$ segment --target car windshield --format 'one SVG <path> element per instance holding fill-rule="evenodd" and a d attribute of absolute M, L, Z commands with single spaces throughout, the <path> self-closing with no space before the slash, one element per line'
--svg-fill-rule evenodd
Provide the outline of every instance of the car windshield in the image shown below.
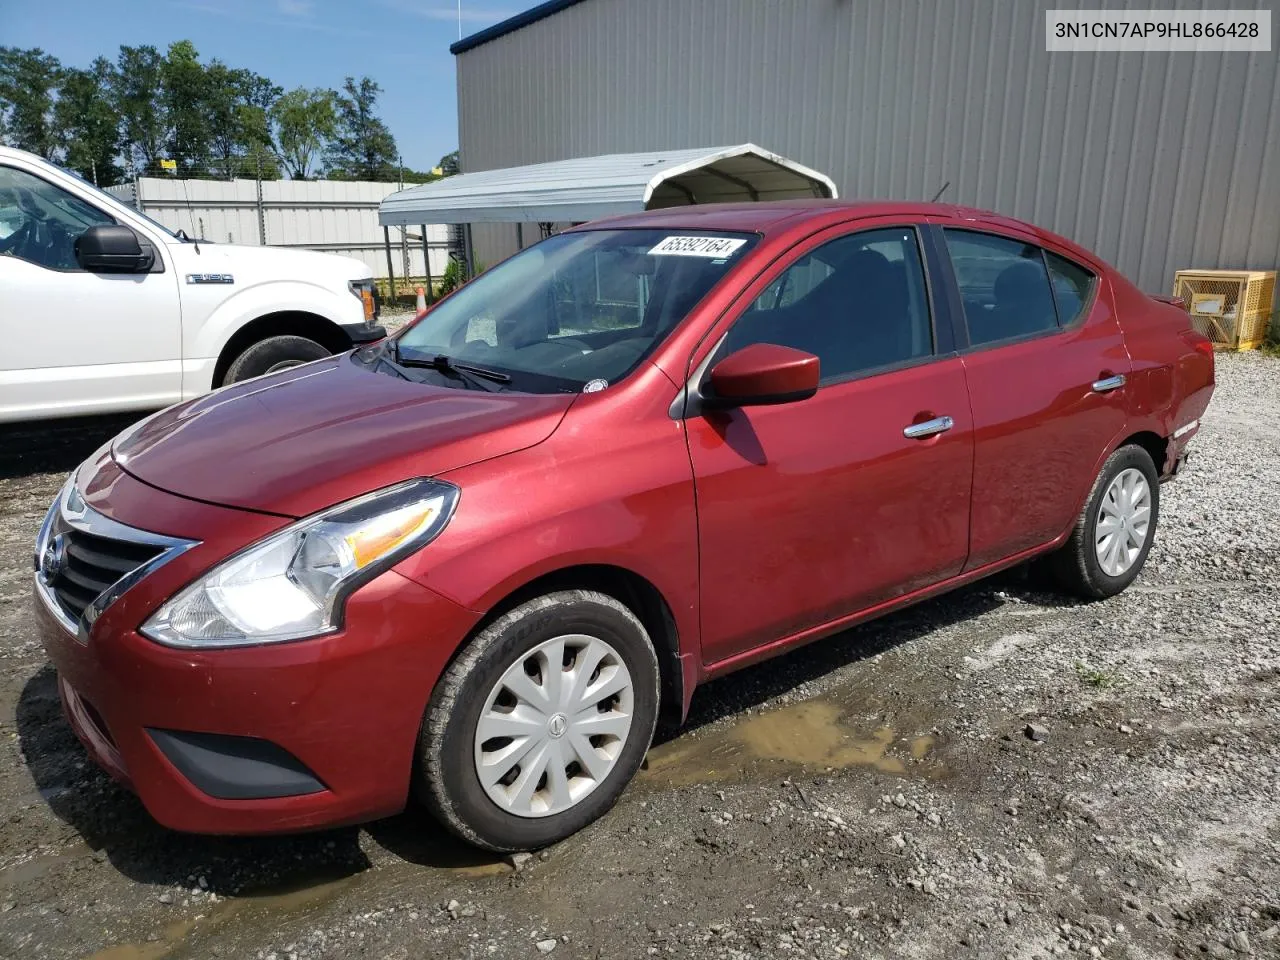
<path fill-rule="evenodd" d="M 580 231 L 554 236 L 483 273 L 439 305 L 400 337 L 395 351 L 407 362 L 446 357 L 451 362 L 509 376 L 508 389 L 540 393 L 598 390 L 623 378 L 645 358 L 755 243 L 755 235 L 648 229 Z"/>

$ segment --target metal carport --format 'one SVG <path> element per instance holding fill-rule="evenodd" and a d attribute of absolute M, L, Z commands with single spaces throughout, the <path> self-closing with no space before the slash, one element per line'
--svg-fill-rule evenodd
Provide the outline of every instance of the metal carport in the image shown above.
<path fill-rule="evenodd" d="M 463 224 L 504 222 L 517 224 L 517 231 L 523 223 L 583 222 L 608 216 L 683 205 L 743 201 L 762 201 L 803 197 L 836 198 L 838 189 L 828 176 L 751 143 L 731 146 L 604 155 L 462 174 L 409 188 L 387 196 L 379 205 L 379 223 L 384 227 L 440 223 Z M 469 228 L 466 237 L 468 276 L 473 271 Z"/>

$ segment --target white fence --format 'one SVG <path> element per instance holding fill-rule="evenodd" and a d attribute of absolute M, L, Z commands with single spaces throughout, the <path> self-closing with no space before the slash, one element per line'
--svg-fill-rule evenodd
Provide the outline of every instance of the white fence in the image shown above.
<path fill-rule="evenodd" d="M 110 193 L 174 231 L 182 229 L 188 236 L 215 242 L 302 248 L 350 256 L 365 262 L 378 277 L 387 277 L 388 269 L 383 230 L 376 217 L 380 200 L 401 188 L 395 183 L 331 181 L 261 181 L 249 180 L 181 180 L 148 177 L 107 189 Z M 425 276 L 421 228 L 390 228 L 392 269 L 396 277 Z M 431 276 L 438 279 L 447 267 L 449 230 L 447 225 L 428 225 Z"/>

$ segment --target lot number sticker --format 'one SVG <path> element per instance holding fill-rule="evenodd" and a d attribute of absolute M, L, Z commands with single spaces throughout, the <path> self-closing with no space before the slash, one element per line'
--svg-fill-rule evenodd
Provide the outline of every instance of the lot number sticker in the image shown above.
<path fill-rule="evenodd" d="M 694 256 L 715 259 L 723 259 L 731 256 L 746 243 L 745 239 L 698 236 L 668 236 L 648 251 L 652 255 Z"/>

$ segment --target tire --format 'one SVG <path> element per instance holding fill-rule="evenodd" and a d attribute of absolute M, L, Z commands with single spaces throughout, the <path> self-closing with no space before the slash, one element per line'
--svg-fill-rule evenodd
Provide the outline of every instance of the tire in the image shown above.
<path fill-rule="evenodd" d="M 316 341 L 303 337 L 291 335 L 281 335 L 266 338 L 250 346 L 233 361 L 223 379 L 224 385 L 238 382 L 330 356 L 332 352 Z"/>
<path fill-rule="evenodd" d="M 654 648 L 640 620 L 623 604 L 609 595 L 587 590 L 565 590 L 530 600 L 496 619 L 469 642 L 436 685 L 426 712 L 419 742 L 418 791 L 435 817 L 458 837 L 485 849 L 501 852 L 536 849 L 568 837 L 606 813 L 638 770 L 652 739 L 659 706 L 659 668 Z M 577 720 L 586 714 L 551 707 L 540 713 L 530 700 L 518 700 L 503 684 L 518 681 L 520 668 L 538 691 L 557 681 L 543 673 L 547 644 L 554 650 L 567 637 L 562 662 L 574 661 L 557 679 L 568 682 L 565 700 L 573 700 L 577 672 L 601 664 L 585 677 L 587 697 L 629 677 L 630 693 L 601 701 L 610 708 L 596 715 L 597 707 L 585 707 L 591 717 L 617 725 L 629 715 L 629 727 L 622 736 L 588 738 Z M 480 719 L 520 714 L 532 735 L 478 740 Z M 513 761 L 502 758 L 508 749 L 519 758 L 509 783 L 482 783 L 478 765 L 495 757 L 489 779 Z M 560 797 L 571 801 L 569 807 L 558 810 L 549 777 L 561 759 Z M 591 765 L 578 762 L 584 748 L 591 749 Z M 530 799 L 520 799 L 529 783 L 537 784 Z M 536 744 L 520 757 L 523 742 L 530 740 Z M 597 766 L 598 777 L 588 776 L 588 766 Z M 612 653 L 593 659 L 606 645 Z M 550 759 L 540 768 L 544 747 Z M 526 672 L 530 663 L 539 669 L 531 676 Z M 529 762 L 529 773 L 519 766 Z"/>
<path fill-rule="evenodd" d="M 1104 464 L 1068 540 L 1058 551 L 1048 557 L 1046 566 L 1059 586 L 1069 592 L 1087 599 L 1101 599 L 1116 595 L 1132 583 L 1142 569 L 1156 534 L 1159 512 L 1160 487 L 1155 466 L 1149 452 L 1136 445 L 1127 445 L 1114 452 Z M 1133 470 L 1145 481 L 1147 511 L 1146 524 L 1140 535 L 1141 544 L 1133 554 L 1132 537 L 1127 536 L 1120 546 L 1124 554 L 1109 558 L 1111 569 L 1107 569 L 1098 551 L 1106 558 L 1108 544 L 1099 544 L 1098 531 L 1104 503 L 1109 503 L 1108 509 L 1117 509 L 1116 503 L 1108 500 L 1113 486 L 1123 474 L 1126 480 L 1135 480 Z M 1142 516 L 1140 508 L 1134 513 L 1126 530 L 1137 536 L 1138 523 L 1132 518 Z"/>

